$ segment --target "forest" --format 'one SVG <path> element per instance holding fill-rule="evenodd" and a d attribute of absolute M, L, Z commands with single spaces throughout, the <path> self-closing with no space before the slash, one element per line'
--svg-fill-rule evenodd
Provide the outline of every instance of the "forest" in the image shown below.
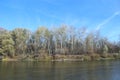
<path fill-rule="evenodd" d="M 79 28 L 74 27 L 72 26 L 62 25 L 59 27 L 55 27 L 50 29 L 46 27 L 42 26 L 40 28 L 39 26 L 37 30 L 33 32 L 27 29 L 21 28 L 17 28 L 13 30 L 7 30 L 3 28 L 0 28 L 0 56 L 1 54 L 4 58 L 3 59 L 9 58 L 13 59 L 22 60 L 32 60 L 51 60 L 58 59 L 60 60 L 67 59 L 92 60 L 106 59 L 111 58 L 115 58 L 119 59 L 120 57 L 120 43 L 119 41 L 115 42 L 112 42 L 106 37 L 101 36 L 100 31 L 96 30 L 97 31 L 88 31 L 85 27 Z"/>

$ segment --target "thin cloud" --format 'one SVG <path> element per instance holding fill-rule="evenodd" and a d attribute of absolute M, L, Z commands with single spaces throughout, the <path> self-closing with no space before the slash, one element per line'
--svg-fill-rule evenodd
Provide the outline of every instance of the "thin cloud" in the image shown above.
<path fill-rule="evenodd" d="M 65 21 L 63 19 L 59 17 L 54 14 L 49 13 L 45 11 L 42 11 L 38 9 L 36 9 L 32 10 L 39 14 L 46 16 L 46 17 L 55 19 L 61 21 Z"/>
<path fill-rule="evenodd" d="M 49 4 L 56 6 L 60 5 L 57 3 L 58 1 L 56 3 L 56 0 L 41 0 Z"/>
<path fill-rule="evenodd" d="M 115 17 L 120 14 L 120 11 L 118 11 L 113 14 L 113 15 L 106 19 L 101 23 L 97 25 L 96 30 L 100 30 L 102 27 L 102 26 L 106 24 L 110 21 Z"/>

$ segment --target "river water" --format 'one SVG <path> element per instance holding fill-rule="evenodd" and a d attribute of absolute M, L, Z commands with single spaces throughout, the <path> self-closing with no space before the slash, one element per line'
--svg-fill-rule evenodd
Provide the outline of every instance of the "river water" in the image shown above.
<path fill-rule="evenodd" d="M 120 80 L 120 60 L 111 60 L 109 61 L 100 61 L 82 62 L 0 62 L 0 80 Z"/>

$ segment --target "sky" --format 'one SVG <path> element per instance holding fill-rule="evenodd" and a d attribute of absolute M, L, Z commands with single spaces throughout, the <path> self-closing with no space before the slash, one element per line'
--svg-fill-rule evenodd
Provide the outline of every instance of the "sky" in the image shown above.
<path fill-rule="evenodd" d="M 120 0 L 0 0 L 0 27 L 2 27 L 9 30 L 12 30 L 16 28 L 26 28 L 32 31 L 35 31 L 38 27 L 43 26 L 45 26 L 49 28 L 55 27 L 59 27 L 60 25 L 65 24 L 70 26 L 74 26 L 78 28 L 81 27 L 85 27 L 90 31 L 99 30 L 103 36 L 107 36 L 110 40 L 115 41 L 113 40 L 118 40 L 119 37 L 118 36 L 120 33 Z"/>

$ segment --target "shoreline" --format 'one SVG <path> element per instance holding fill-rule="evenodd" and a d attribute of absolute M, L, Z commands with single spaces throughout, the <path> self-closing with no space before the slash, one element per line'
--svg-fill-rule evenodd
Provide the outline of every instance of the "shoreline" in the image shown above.
<path fill-rule="evenodd" d="M 115 55 L 111 54 L 113 55 L 102 56 L 94 54 L 95 55 L 55 55 L 54 57 L 52 56 L 46 56 L 34 57 L 34 58 L 30 56 L 29 57 L 21 58 L 15 58 L 17 57 L 11 58 L 7 57 L 0 60 L 1 61 L 83 61 L 81 62 L 88 61 L 95 61 L 110 60 L 116 60 L 120 59 L 120 55 Z"/>

